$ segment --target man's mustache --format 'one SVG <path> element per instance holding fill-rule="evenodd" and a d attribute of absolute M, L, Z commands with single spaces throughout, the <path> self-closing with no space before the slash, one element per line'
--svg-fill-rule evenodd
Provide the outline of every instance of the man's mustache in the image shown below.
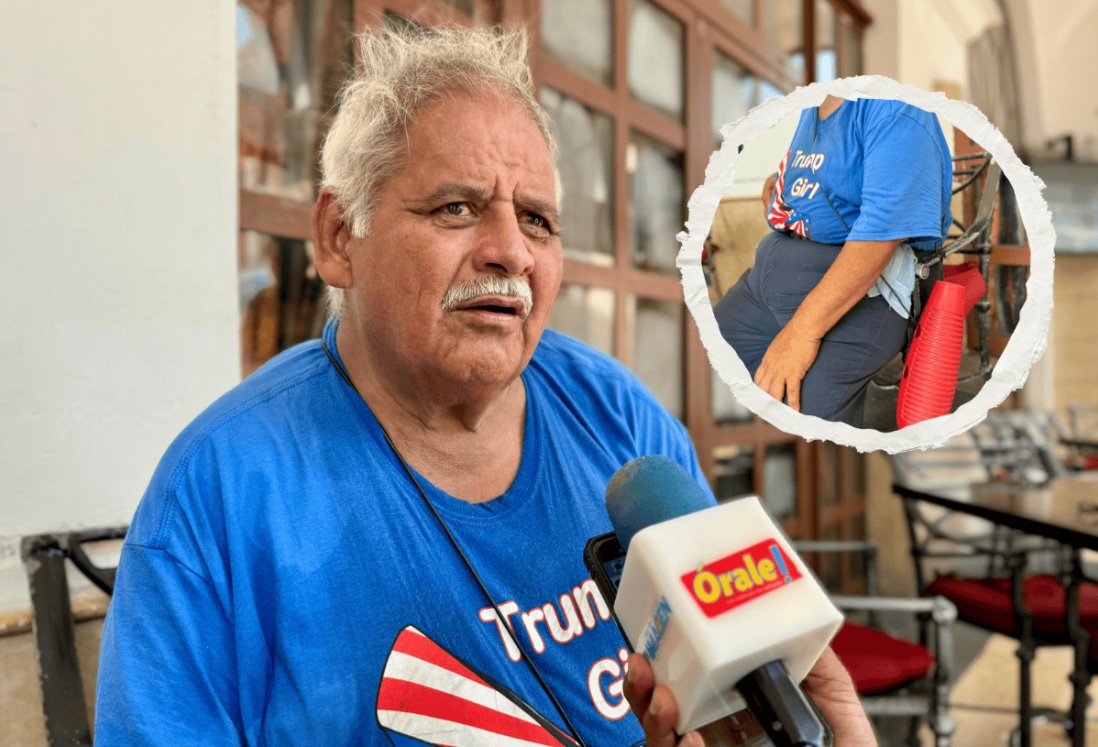
<path fill-rule="evenodd" d="M 467 283 L 451 286 L 446 292 L 440 305 L 444 312 L 452 311 L 469 300 L 482 296 L 491 296 L 514 297 L 520 299 L 522 303 L 521 319 L 525 320 L 531 313 L 533 305 L 532 291 L 525 281 L 513 276 L 481 275 Z"/>

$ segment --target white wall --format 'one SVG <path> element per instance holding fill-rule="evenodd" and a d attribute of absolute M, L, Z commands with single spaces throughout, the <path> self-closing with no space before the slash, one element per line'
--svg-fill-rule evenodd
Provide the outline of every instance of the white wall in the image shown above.
<path fill-rule="evenodd" d="M 963 96 L 967 78 L 967 43 L 991 25 L 1001 23 L 1002 16 L 993 0 L 864 0 L 862 4 L 874 19 L 864 39 L 864 72 L 889 76 L 903 83 L 933 91 L 940 81 L 960 85 Z"/>
<path fill-rule="evenodd" d="M 1074 135 L 1077 159 L 1098 162 L 1098 86 L 1093 84 L 1098 75 L 1098 57 L 1095 53 L 1095 37 L 1098 32 L 1098 0 L 1079 0 L 1057 4 L 1053 13 L 1047 4 L 1033 0 L 1007 0 L 1014 26 L 1012 30 L 1019 53 L 1016 66 L 1027 93 L 1031 95 L 1023 109 L 1025 145 L 1034 153 L 1043 153 L 1047 140 L 1067 134 Z M 1057 157 L 1062 157 L 1062 149 L 1053 150 Z"/>
<path fill-rule="evenodd" d="M 223 0 L 116 0 L 107 4 L 41 0 L 7 5 L 0 28 L 0 247 L 4 281 L 0 304 L 0 610 L 26 606 L 26 584 L 16 546 L 18 536 L 66 528 L 127 523 L 159 457 L 172 437 L 208 402 L 239 379 L 238 311 L 236 305 L 236 118 L 234 4 Z"/>

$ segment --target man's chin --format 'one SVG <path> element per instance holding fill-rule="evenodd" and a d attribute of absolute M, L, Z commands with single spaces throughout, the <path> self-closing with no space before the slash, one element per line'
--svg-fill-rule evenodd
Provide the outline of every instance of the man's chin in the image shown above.
<path fill-rule="evenodd" d="M 439 363 L 447 379 L 472 386 L 486 386 L 506 384 L 519 376 L 528 362 L 530 355 L 525 346 L 525 339 L 520 336 L 516 339 L 502 340 L 481 339 L 465 340 Z"/>
<path fill-rule="evenodd" d="M 470 364 L 452 363 L 444 367 L 440 372 L 442 378 L 454 385 L 475 389 L 496 388 L 504 388 L 519 377 L 524 367 L 513 362 L 509 365 L 502 362 L 495 364 L 488 362 L 478 361 Z"/>

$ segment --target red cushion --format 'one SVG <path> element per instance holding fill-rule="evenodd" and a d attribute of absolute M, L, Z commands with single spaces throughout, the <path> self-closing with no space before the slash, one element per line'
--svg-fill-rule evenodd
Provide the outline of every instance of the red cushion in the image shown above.
<path fill-rule="evenodd" d="M 878 630 L 847 621 L 830 644 L 851 675 L 857 692 L 863 696 L 888 691 L 926 676 L 935 660 L 932 654 L 922 646 L 892 637 Z"/>
<path fill-rule="evenodd" d="M 1014 636 L 1018 634 L 1011 598 L 1011 579 L 969 579 L 943 576 L 934 580 L 927 588 L 927 594 L 944 596 L 955 604 L 960 618 L 987 629 Z M 1055 575 L 1035 574 L 1026 577 L 1024 583 L 1024 601 L 1032 615 L 1034 633 L 1039 639 L 1068 642 L 1066 626 L 1066 589 Z M 1084 625 L 1098 626 L 1098 584 L 1084 583 L 1080 587 L 1080 616 Z"/>

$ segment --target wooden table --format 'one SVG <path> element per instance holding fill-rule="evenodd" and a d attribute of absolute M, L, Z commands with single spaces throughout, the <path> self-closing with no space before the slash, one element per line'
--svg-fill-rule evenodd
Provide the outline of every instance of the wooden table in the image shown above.
<path fill-rule="evenodd" d="M 981 518 L 1001 526 L 1053 540 L 1077 550 L 1098 550 L 1098 476 L 1083 476 L 1053 480 L 1044 487 L 1024 487 L 999 483 L 974 484 L 955 488 L 916 489 L 897 483 L 892 485 L 894 492 L 901 496 Z M 1067 583 L 1067 629 L 1075 644 L 1075 666 L 1071 677 L 1073 696 L 1071 715 L 1073 723 L 1073 746 L 1085 746 L 1087 687 L 1091 677 L 1087 667 L 1088 633 L 1081 627 L 1079 609 L 1079 586 L 1083 576 L 1079 552 L 1073 552 L 1073 568 Z M 1023 735 L 1028 735 L 1028 728 L 1023 728 Z"/>

